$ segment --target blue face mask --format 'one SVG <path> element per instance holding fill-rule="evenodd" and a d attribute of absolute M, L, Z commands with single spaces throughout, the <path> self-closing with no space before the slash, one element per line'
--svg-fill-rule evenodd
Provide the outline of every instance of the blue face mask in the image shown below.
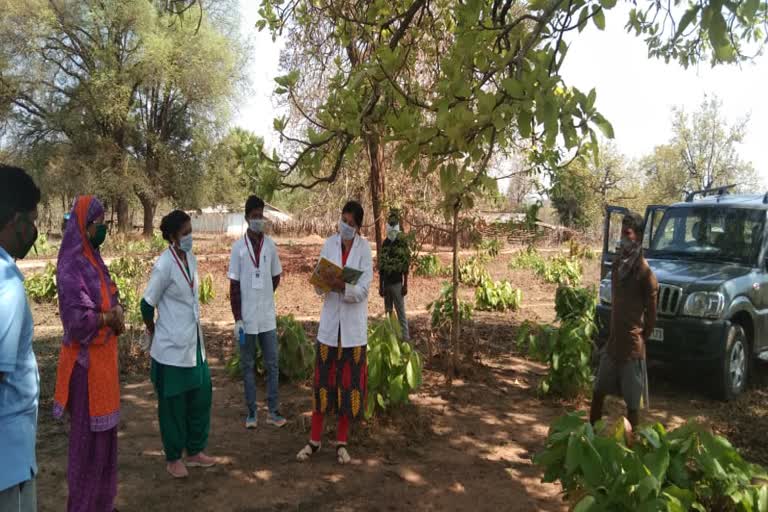
<path fill-rule="evenodd" d="M 183 251 L 187 253 L 192 252 L 193 242 L 192 234 L 179 238 L 179 248 Z"/>

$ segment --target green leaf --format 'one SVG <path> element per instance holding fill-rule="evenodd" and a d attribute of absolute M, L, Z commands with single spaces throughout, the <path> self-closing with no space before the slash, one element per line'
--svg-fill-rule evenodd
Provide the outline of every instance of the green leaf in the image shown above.
<path fill-rule="evenodd" d="M 596 502 L 595 498 L 591 495 L 587 495 L 579 501 L 577 505 L 573 508 L 573 512 L 588 512 Z"/>
<path fill-rule="evenodd" d="M 700 5 L 695 5 L 687 10 L 681 18 L 676 32 L 672 40 L 677 40 L 683 33 L 688 26 L 697 16 L 700 9 Z"/>
<path fill-rule="evenodd" d="M 413 390 L 416 386 L 416 380 L 415 369 L 411 361 L 409 360 L 406 366 L 406 379 L 409 386 Z"/>
<path fill-rule="evenodd" d="M 502 82 L 502 86 L 505 92 L 510 96 L 514 98 L 521 98 L 525 95 L 525 91 L 522 83 L 518 80 L 510 78 L 505 78 Z"/>
<path fill-rule="evenodd" d="M 602 7 L 593 4 L 593 21 L 596 27 L 600 30 L 605 30 L 605 16 Z"/>
<path fill-rule="evenodd" d="M 585 5 L 581 10 L 579 14 L 578 25 L 578 31 L 581 32 L 583 31 L 587 24 L 587 19 L 589 16 L 589 7 Z"/>
<path fill-rule="evenodd" d="M 605 9 L 612 9 L 617 4 L 617 0 L 600 0 L 600 2 L 601 6 Z"/>
<path fill-rule="evenodd" d="M 390 396 L 390 400 L 395 403 L 401 402 L 404 398 L 404 381 L 402 375 L 399 375 L 390 381 L 390 387 L 389 392 Z"/>
<path fill-rule="evenodd" d="M 601 116 L 599 116 L 594 119 L 595 123 L 600 130 L 606 138 L 613 139 L 614 137 L 614 131 L 611 123 Z"/>
<path fill-rule="evenodd" d="M 521 137 L 525 138 L 529 138 L 531 136 L 532 126 L 532 114 L 528 111 L 521 110 L 518 114 L 517 119 L 518 123 L 518 127 Z"/>

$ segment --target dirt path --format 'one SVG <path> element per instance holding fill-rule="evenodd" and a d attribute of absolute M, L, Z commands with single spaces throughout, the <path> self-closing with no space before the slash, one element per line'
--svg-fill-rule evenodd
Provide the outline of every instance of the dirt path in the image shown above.
<path fill-rule="evenodd" d="M 291 421 L 284 430 L 263 426 L 253 432 L 243 429 L 241 384 L 227 377 L 220 360 L 211 358 L 214 390 L 210 452 L 222 459 L 222 464 L 214 469 L 193 471 L 189 481 L 177 482 L 165 474 L 152 385 L 146 377 L 136 375 L 124 382 L 122 392 L 122 419 L 120 429 L 120 485 L 117 506 L 122 510 L 167 511 L 170 502 L 178 509 L 245 511 L 282 510 L 562 510 L 556 486 L 540 484 L 540 472 L 531 464 L 530 455 L 540 448 L 548 424 L 560 411 L 539 403 L 528 384 L 542 368 L 523 360 L 508 357 L 488 362 L 480 382 L 457 381 L 448 395 L 441 375 L 427 370 L 423 389 L 414 397 L 413 405 L 390 420 L 353 428 L 352 446 L 353 464 L 347 467 L 337 466 L 330 443 L 308 464 L 300 464 L 293 458 L 307 439 L 311 398 L 306 386 L 281 385 L 282 411 Z M 37 341 L 43 384 L 39 446 L 40 476 L 39 481 L 40 511 L 57 511 L 66 500 L 66 426 L 52 421 L 49 415 L 57 346 L 56 336 Z M 326 439 L 333 439 L 333 425 L 327 428 Z"/>

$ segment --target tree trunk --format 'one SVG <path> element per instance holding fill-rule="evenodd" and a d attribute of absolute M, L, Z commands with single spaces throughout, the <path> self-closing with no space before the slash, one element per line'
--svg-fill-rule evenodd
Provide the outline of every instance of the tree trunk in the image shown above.
<path fill-rule="evenodd" d="M 374 222 L 374 228 L 377 252 L 380 251 L 383 240 L 383 220 L 382 203 L 384 199 L 385 191 L 385 175 L 383 167 L 383 149 L 377 132 L 372 131 L 365 137 L 369 155 L 370 167 L 370 188 Z"/>
<path fill-rule="evenodd" d="M 451 344 L 452 350 L 451 367 L 449 370 L 449 381 L 451 381 L 458 368 L 460 349 L 460 313 L 458 303 L 459 275 L 459 232 L 458 225 L 460 206 L 460 202 L 456 201 L 453 208 L 452 231 L 452 248 L 453 270 L 452 281 L 453 285 L 452 296 L 452 315 Z"/>
<path fill-rule="evenodd" d="M 138 196 L 143 208 L 143 226 L 142 235 L 147 238 L 151 238 L 153 235 L 153 224 L 158 202 L 151 196 L 145 193 L 139 193 Z"/>
<path fill-rule="evenodd" d="M 118 223 L 118 233 L 125 234 L 130 232 L 132 228 L 132 224 L 127 197 L 119 196 L 115 202 L 115 207 L 117 211 Z"/>

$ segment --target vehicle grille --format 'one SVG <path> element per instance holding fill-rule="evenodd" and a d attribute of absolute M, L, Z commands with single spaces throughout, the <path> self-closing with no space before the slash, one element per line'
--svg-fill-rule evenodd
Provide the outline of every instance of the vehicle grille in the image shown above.
<path fill-rule="evenodd" d="M 657 311 L 658 315 L 673 316 L 678 313 L 682 296 L 682 288 L 675 286 L 663 284 L 659 284 L 659 289 Z"/>

